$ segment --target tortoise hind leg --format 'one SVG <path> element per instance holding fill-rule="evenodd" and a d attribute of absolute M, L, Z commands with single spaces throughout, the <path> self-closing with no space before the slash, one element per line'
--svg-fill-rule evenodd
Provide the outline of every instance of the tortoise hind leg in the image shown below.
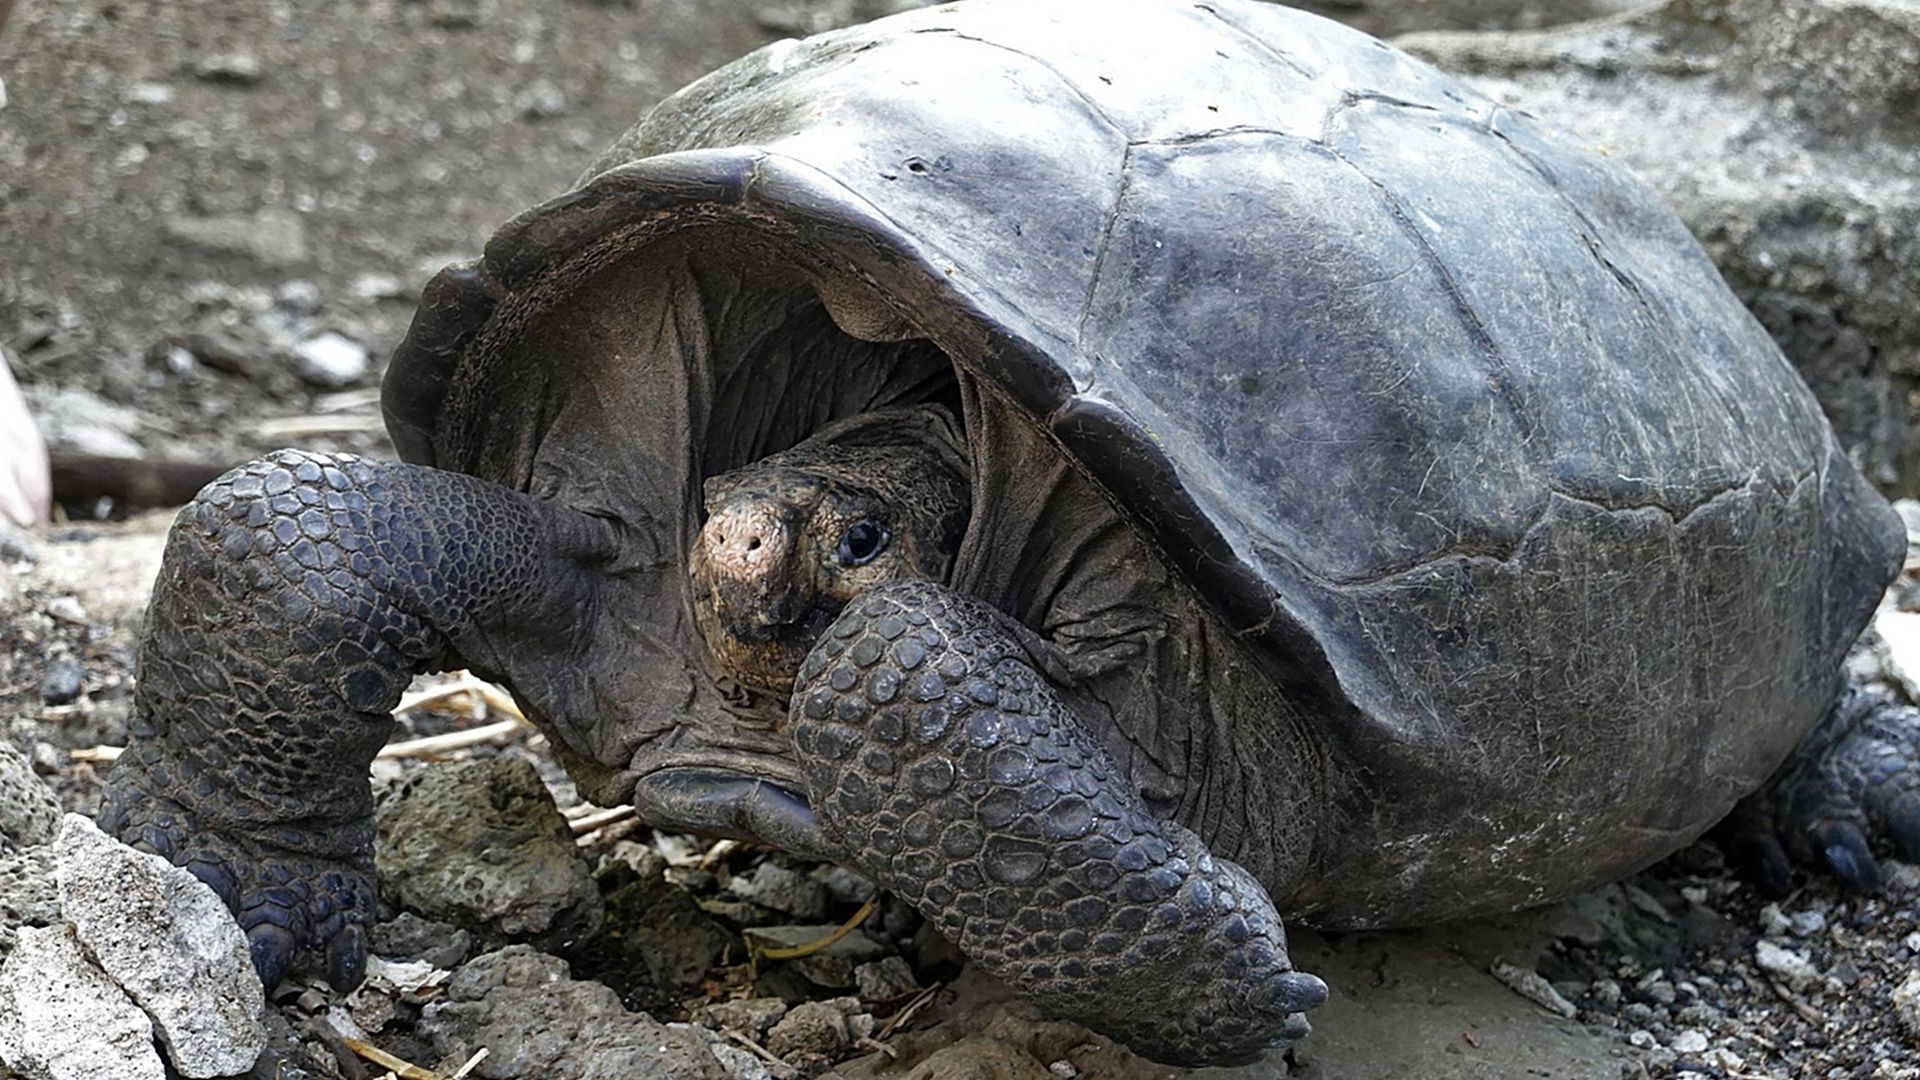
<path fill-rule="evenodd" d="M 917 906 L 973 960 L 1051 1009 L 1121 1040 L 1151 1058 L 1187 1063 L 1239 1061 L 1307 1034 L 1303 1012 L 1325 1000 L 1325 984 L 1290 968 L 1282 926 L 1265 891 L 1239 865 L 1212 856 L 1193 832 L 1152 815 L 1120 771 L 1036 670 L 1016 628 L 996 612 L 939 585 L 918 582 L 880 587 L 850 605 L 803 664 L 793 697 L 792 732 L 815 808 L 861 869 Z"/>
<path fill-rule="evenodd" d="M 1790 891 L 1793 865 L 1823 866 L 1853 887 L 1870 891 L 1880 885 L 1880 871 L 1869 840 L 1882 837 L 1900 860 L 1920 863 L 1920 709 L 1894 702 L 1879 693 L 1852 686 L 1763 789 L 1739 803 L 1721 832 L 1731 854 L 1761 889 L 1777 897 Z"/>
<path fill-rule="evenodd" d="M 503 672 L 509 657 L 495 655 L 516 638 L 515 666 L 526 652 L 566 651 L 584 630 L 593 582 L 585 567 L 613 544 L 612 526 L 466 476 L 351 457 L 283 451 L 231 471 L 206 487 L 174 524 L 143 632 L 129 747 L 109 778 L 100 820 L 106 831 L 193 871 L 225 900 L 249 937 L 256 967 L 270 988 L 303 950 L 324 949 L 330 978 L 343 990 L 359 981 L 365 958 L 363 926 L 374 907 L 373 818 L 367 767 L 391 730 L 390 712 L 414 673 L 467 663 Z"/>

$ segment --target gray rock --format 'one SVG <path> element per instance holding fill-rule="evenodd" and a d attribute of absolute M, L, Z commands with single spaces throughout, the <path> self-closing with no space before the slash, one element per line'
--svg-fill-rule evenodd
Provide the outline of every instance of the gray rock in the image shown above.
<path fill-rule="evenodd" d="M 469 927 L 489 942 L 528 941 L 552 946 L 596 932 L 604 918 L 601 896 L 590 875 L 590 864 L 574 842 L 569 826 L 531 764 L 522 759 L 493 759 L 430 767 L 391 785 L 379 799 L 376 862 L 380 891 L 394 904 L 433 919 Z"/>
<path fill-rule="evenodd" d="M 825 1001 L 806 1002 L 793 1008 L 768 1032 L 766 1046 L 769 1051 L 794 1065 L 807 1075 L 814 1075 L 841 1057 L 857 1037 L 852 1020 L 864 1016 L 869 1027 L 872 1019 L 860 1011 L 858 1002 L 851 998 L 839 998 Z"/>
<path fill-rule="evenodd" d="M 483 1045 L 491 1051 L 475 1074 L 493 1080 L 538 1076 L 546 1080 L 624 1080 L 631 1077 L 724 1079 L 729 1075 L 699 1037 L 661 1025 L 645 1014 L 627 1011 L 612 990 L 601 984 L 571 980 L 565 962 L 518 944 L 480 957 L 461 968 L 446 985 L 445 1000 L 426 1006 L 418 1025 L 419 1032 L 430 1040 L 437 1054 L 464 1060 Z"/>
<path fill-rule="evenodd" d="M 1877 484 L 1911 493 L 1920 483 L 1920 457 L 1910 443 L 1911 395 L 1920 383 L 1920 255 L 1920 138 L 1920 7 L 1895 0 L 1668 0 L 1619 18 L 1526 34 L 1413 34 L 1398 43 L 1475 83 L 1490 95 L 1568 127 L 1583 146 L 1618 157 L 1644 176 L 1687 222 L 1733 287 L 1783 347 L 1820 398 L 1841 437 Z"/>
<path fill-rule="evenodd" d="M 1920 971 L 1910 971 L 1899 985 L 1891 992 L 1890 1000 L 1895 1018 L 1910 1039 L 1920 1042 Z"/>
<path fill-rule="evenodd" d="M 145 421 L 135 410 L 110 402 L 91 392 L 77 388 L 57 389 L 36 386 L 25 389 L 25 394 L 51 451 L 102 457 L 141 457 L 144 453 L 140 440 L 145 428 Z"/>
<path fill-rule="evenodd" d="M 738 951 L 739 939 L 709 916 L 691 896 L 657 874 L 616 887 L 607 897 L 609 916 L 601 947 L 624 955 L 626 964 L 644 967 L 655 987 L 668 994 L 683 995 L 698 990 L 710 969 L 730 947 Z"/>
<path fill-rule="evenodd" d="M 0 1061 L 32 1080 L 164 1080 L 165 1070 L 154 1047 L 152 1022 L 127 994 L 87 959 L 69 927 L 21 929 L 17 946 L 0 969 Z"/>
<path fill-rule="evenodd" d="M 254 54 L 245 52 L 227 52 L 210 55 L 202 58 L 194 64 L 193 71 L 196 76 L 205 81 L 245 86 L 259 82 L 263 74 L 261 63 Z"/>
<path fill-rule="evenodd" d="M 810 876 L 823 885 L 836 902 L 852 904 L 863 904 L 877 893 L 878 887 L 870 878 L 846 867 L 833 864 L 827 864 L 815 868 Z"/>
<path fill-rule="evenodd" d="M 61 813 L 60 803 L 53 791 L 34 773 L 30 759 L 9 742 L 0 739 L 0 852 L 52 842 Z"/>
<path fill-rule="evenodd" d="M 1819 972 L 1811 965 L 1807 953 L 1787 948 L 1767 939 L 1762 939 L 1755 943 L 1754 958 L 1756 965 L 1763 971 L 1796 990 L 1803 990 L 1821 981 Z"/>
<path fill-rule="evenodd" d="M 705 1012 L 711 1022 L 724 1030 L 736 1031 L 754 1038 L 759 1038 L 788 1011 L 788 1003 L 778 998 L 747 998 L 715 1002 L 707 1006 Z"/>
<path fill-rule="evenodd" d="M 0 852 L 0 961 L 14 948 L 17 932 L 23 927 L 44 927 L 59 923 L 60 909 L 54 877 L 54 860 L 51 845 L 41 845 L 10 852 Z"/>
<path fill-rule="evenodd" d="M 293 349 L 296 374 L 307 383 L 326 389 L 339 389 L 357 384 L 366 377 L 371 367 L 370 354 L 366 347 L 358 342 L 337 333 L 325 332 L 300 342 Z"/>
<path fill-rule="evenodd" d="M 893 951 L 857 928 L 825 948 L 801 957 L 783 961 L 815 985 L 832 988 L 846 988 L 855 986 L 854 969 L 860 964 L 880 959 Z M 762 948 L 791 948 L 810 944 L 835 932 L 840 928 L 833 924 L 755 927 L 743 932 L 750 946 Z"/>
<path fill-rule="evenodd" d="M 42 680 L 41 690 L 42 700 L 47 705 L 65 705 L 74 702 L 85 688 L 85 669 L 80 663 L 69 657 L 50 662 Z"/>
<path fill-rule="evenodd" d="M 859 998 L 869 1002 L 886 1001 L 919 990 L 921 986 L 903 957 L 889 956 L 879 960 L 858 965 L 854 970 L 854 979 Z"/>
<path fill-rule="evenodd" d="M 398 961 L 425 961 L 438 968 L 452 969 L 467 957 L 472 947 L 472 936 L 464 929 L 448 924 L 425 919 L 412 912 L 402 912 L 393 919 L 377 923 L 370 934 L 373 951 L 383 958 Z"/>
<path fill-rule="evenodd" d="M 56 877 L 63 916 L 93 959 L 151 1018 L 177 1070 L 190 1077 L 228 1076 L 249 1069 L 265 1044 L 264 992 L 250 958 L 247 940 L 211 887 L 156 855 L 139 852 L 105 835 L 87 817 L 69 814 L 55 842 Z"/>
<path fill-rule="evenodd" d="M 264 208 L 251 215 L 231 215 L 212 217 L 176 217 L 165 223 L 165 230 L 171 238 L 196 247 L 210 254 L 243 257 L 267 268 L 290 268 L 304 263 L 309 255 L 304 222 L 296 212 L 275 208 Z"/>
<path fill-rule="evenodd" d="M 825 885 L 794 870 L 767 860 L 755 867 L 751 874 L 733 878 L 728 887 L 735 896 L 764 908 L 804 920 L 822 920 L 828 912 L 828 893 Z"/>

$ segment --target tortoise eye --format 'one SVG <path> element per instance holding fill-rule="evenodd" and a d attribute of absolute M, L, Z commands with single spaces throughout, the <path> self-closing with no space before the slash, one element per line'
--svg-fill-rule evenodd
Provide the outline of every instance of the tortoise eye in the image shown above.
<path fill-rule="evenodd" d="M 855 567 L 868 563 L 884 549 L 891 536 L 885 527 L 871 520 L 862 520 L 849 528 L 840 538 L 835 555 L 836 561 L 845 567 Z"/>

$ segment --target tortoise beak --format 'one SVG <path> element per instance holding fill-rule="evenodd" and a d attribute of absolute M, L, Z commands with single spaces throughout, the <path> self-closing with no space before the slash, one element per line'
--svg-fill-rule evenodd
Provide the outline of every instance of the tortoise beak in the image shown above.
<path fill-rule="evenodd" d="M 782 784 L 722 767 L 680 765 L 660 768 L 640 778 L 631 797 L 639 817 L 655 828 L 702 833 L 757 841 L 811 858 L 838 861 L 846 853 L 828 840 L 806 796 Z"/>

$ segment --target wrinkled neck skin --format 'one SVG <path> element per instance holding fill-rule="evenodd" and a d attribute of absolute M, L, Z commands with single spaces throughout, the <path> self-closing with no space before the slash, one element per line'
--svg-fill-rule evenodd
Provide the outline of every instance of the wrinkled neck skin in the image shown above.
<path fill-rule="evenodd" d="M 809 651 L 849 603 L 876 586 L 906 580 L 947 581 L 966 528 L 969 503 L 968 461 L 958 426 L 944 407 L 931 405 L 878 411 L 837 423 L 789 449 L 709 480 L 704 487 L 705 521 L 689 555 L 690 602 L 709 674 L 740 713 L 783 723 L 795 673 Z"/>

